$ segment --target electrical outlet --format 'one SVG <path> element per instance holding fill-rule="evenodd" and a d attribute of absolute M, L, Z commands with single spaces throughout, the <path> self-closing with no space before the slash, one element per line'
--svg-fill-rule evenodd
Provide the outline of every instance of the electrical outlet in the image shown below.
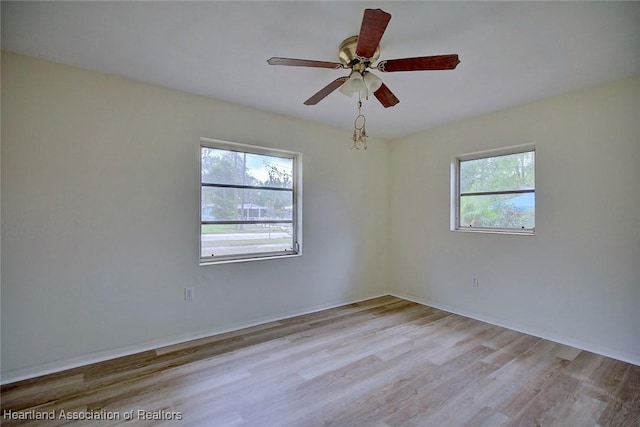
<path fill-rule="evenodd" d="M 479 285 L 479 279 L 477 277 L 473 277 L 472 280 L 472 286 L 474 287 L 478 287 Z"/>
<path fill-rule="evenodd" d="M 188 288 L 184 288 L 184 299 L 187 300 L 193 300 L 194 293 L 194 289 L 191 287 L 186 287 Z"/>

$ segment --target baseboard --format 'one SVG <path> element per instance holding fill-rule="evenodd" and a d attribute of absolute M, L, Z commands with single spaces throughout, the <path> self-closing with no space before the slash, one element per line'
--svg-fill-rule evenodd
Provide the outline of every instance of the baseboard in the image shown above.
<path fill-rule="evenodd" d="M 622 352 L 603 346 L 596 345 L 571 338 L 560 336 L 548 331 L 539 330 L 526 325 L 522 325 L 502 319 L 496 319 L 480 314 L 467 311 L 462 311 L 450 306 L 404 293 L 389 290 L 379 294 L 356 299 L 341 300 L 333 303 L 315 306 L 298 311 L 286 313 L 280 315 L 255 319 L 250 321 L 166 338 L 151 340 L 132 345 L 41 364 L 19 369 L 3 372 L 0 384 L 4 385 L 87 365 L 164 347 L 235 331 L 271 322 L 280 321 L 294 317 L 317 312 L 388 295 L 414 302 L 491 324 L 598 354 L 636 365 L 640 366 L 640 355 Z"/>
<path fill-rule="evenodd" d="M 492 318 L 485 315 L 467 311 L 461 311 L 453 307 L 430 300 L 390 290 L 389 295 L 415 302 L 419 304 L 424 305 L 477 320 L 494 325 L 541 338 L 561 344 L 573 347 L 625 362 L 635 365 L 640 366 L 640 355 L 621 351 L 604 346 L 586 342 L 573 338 L 558 335 L 550 331 L 542 330 L 533 327 L 499 319 Z"/>
<path fill-rule="evenodd" d="M 150 340 L 116 349 L 103 351 L 31 366 L 24 368 L 2 372 L 0 384 L 4 385 L 87 365 L 147 351 L 154 350 L 164 347 L 235 331 L 242 329 L 313 313 L 384 296 L 390 295 L 389 290 L 382 293 L 363 298 L 342 300 L 328 304 L 314 306 L 303 310 L 286 313 L 280 315 L 260 318 L 219 328 L 214 328 L 172 337 Z"/>

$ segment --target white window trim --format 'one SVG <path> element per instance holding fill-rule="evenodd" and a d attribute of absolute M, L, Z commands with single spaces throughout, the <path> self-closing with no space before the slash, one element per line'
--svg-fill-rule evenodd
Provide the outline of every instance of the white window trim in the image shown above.
<path fill-rule="evenodd" d="M 294 239 L 294 249 L 289 253 L 274 253 L 242 254 L 231 256 L 225 256 L 218 259 L 211 257 L 202 257 L 202 240 L 201 236 L 202 216 L 202 197 L 199 195 L 198 223 L 198 245 L 199 265 L 203 266 L 244 262 L 298 257 L 302 255 L 302 153 L 245 144 L 201 137 L 198 147 L 198 186 L 201 193 L 202 183 L 202 162 L 201 157 L 202 147 L 216 148 L 225 150 L 238 151 L 255 154 L 289 158 L 293 158 L 293 210 L 292 214 Z"/>
<path fill-rule="evenodd" d="M 460 174 L 460 162 L 490 157 L 494 157 L 536 151 L 535 143 L 532 143 L 480 151 L 451 157 L 451 177 L 450 181 L 451 185 L 450 192 L 450 230 L 453 231 L 467 233 L 479 233 L 521 235 L 526 235 L 531 236 L 535 235 L 535 227 L 531 229 L 493 228 L 485 228 L 481 227 L 469 228 L 459 226 L 460 208 L 460 184 L 459 180 Z M 534 171 L 537 167 L 537 161 L 534 165 Z"/>

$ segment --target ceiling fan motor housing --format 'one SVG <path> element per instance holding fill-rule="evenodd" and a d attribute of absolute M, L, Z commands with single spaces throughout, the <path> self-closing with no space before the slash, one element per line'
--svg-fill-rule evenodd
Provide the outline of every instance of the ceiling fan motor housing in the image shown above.
<path fill-rule="evenodd" d="M 380 55 L 380 47 L 378 46 L 371 58 L 365 58 L 359 57 L 356 53 L 356 49 L 358 40 L 358 36 L 357 35 L 346 38 L 340 45 L 338 55 L 341 63 L 351 69 L 355 64 L 376 62 Z M 364 69 L 359 71 L 364 71 Z"/>

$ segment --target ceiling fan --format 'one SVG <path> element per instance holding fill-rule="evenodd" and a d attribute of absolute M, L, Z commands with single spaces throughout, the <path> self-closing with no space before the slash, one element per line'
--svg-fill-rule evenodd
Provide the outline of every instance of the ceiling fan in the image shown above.
<path fill-rule="evenodd" d="M 366 98 L 372 93 L 385 108 L 392 107 L 400 101 L 380 79 L 366 69 L 373 68 L 382 72 L 416 71 L 423 70 L 446 70 L 455 69 L 460 62 L 457 54 L 430 56 L 385 60 L 379 61 L 376 66 L 371 65 L 380 57 L 380 50 L 379 43 L 391 18 L 390 14 L 380 9 L 365 9 L 359 35 L 347 38 L 339 46 L 339 62 L 334 62 L 277 57 L 273 57 L 267 60 L 268 64 L 275 65 L 325 68 L 334 69 L 350 69 L 351 73 L 347 76 L 337 78 L 305 101 L 304 105 L 314 105 L 339 88 L 342 93 L 351 97 L 355 93 L 359 93 L 361 98 Z"/>

